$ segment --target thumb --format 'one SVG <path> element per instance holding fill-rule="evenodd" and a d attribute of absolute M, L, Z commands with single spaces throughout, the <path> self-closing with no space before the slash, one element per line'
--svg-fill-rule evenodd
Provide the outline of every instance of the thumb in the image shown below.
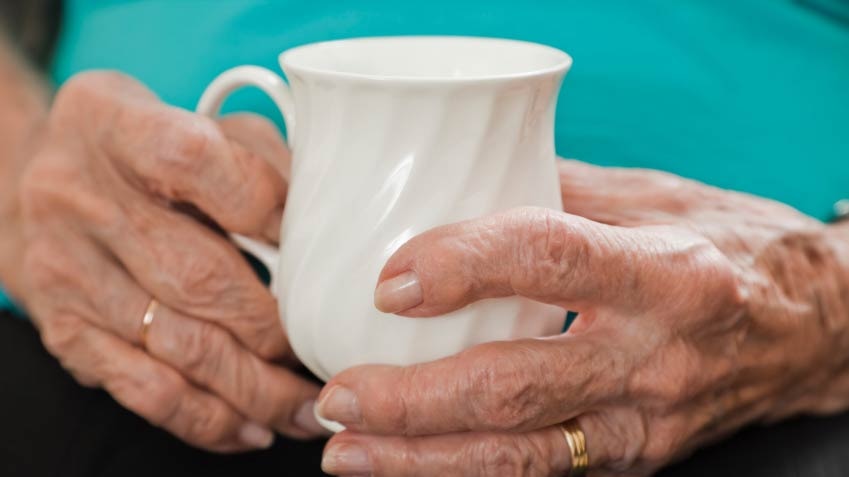
<path fill-rule="evenodd" d="M 579 311 L 593 304 L 626 304 L 633 311 L 637 285 L 642 283 L 641 296 L 646 298 L 646 284 L 661 284 L 669 279 L 656 261 L 659 250 L 655 237 L 637 230 L 608 226 L 562 212 L 539 208 L 518 208 L 496 215 L 436 228 L 411 239 L 390 258 L 381 273 L 375 293 L 375 305 L 380 311 L 414 317 L 433 316 L 449 312 L 481 299 L 517 295 Z"/>

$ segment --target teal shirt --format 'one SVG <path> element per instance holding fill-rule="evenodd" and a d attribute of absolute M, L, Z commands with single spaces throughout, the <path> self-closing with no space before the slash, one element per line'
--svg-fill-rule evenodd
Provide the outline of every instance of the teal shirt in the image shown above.
<path fill-rule="evenodd" d="M 2 288 L 0 288 L 0 310 L 9 310 L 14 309 L 14 306 L 12 302 L 3 292 Z"/>
<path fill-rule="evenodd" d="M 70 0 L 53 72 L 58 84 L 77 72 L 92 68 L 115 68 L 137 77 L 170 103 L 192 109 L 205 85 L 220 72 L 238 64 L 257 64 L 275 69 L 278 52 L 300 44 L 344 37 L 410 34 L 446 34 L 508 37 L 550 44 L 571 53 L 575 64 L 564 83 L 557 114 L 556 138 L 558 154 L 599 164 L 646 167 L 665 170 L 711 184 L 780 200 L 820 219 L 827 219 L 836 200 L 849 196 L 849 4 L 844 0 L 618 0 L 596 1 L 559 0 L 527 2 L 499 0 L 362 1 L 218 0 Z M 256 90 L 237 93 L 226 105 L 229 110 L 251 110 L 280 120 L 272 104 Z"/>

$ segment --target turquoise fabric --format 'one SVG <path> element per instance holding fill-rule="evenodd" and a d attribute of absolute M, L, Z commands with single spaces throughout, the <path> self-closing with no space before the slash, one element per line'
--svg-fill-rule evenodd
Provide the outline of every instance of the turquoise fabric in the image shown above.
<path fill-rule="evenodd" d="M 93 68 L 115 68 L 139 78 L 170 103 L 192 109 L 205 85 L 218 73 L 232 66 L 250 63 L 275 68 L 278 52 L 303 43 L 355 36 L 414 34 L 450 34 L 507 37 L 546 43 L 570 52 L 576 62 L 565 82 L 557 114 L 557 146 L 559 154 L 600 164 L 658 168 L 713 184 L 780 200 L 820 219 L 829 218 L 833 202 L 849 195 L 849 9 L 845 0 L 617 0 L 595 1 L 561 0 L 523 2 L 500 0 L 361 1 L 243 0 L 70 0 L 53 74 L 58 84 L 77 72 Z M 229 100 L 227 109 L 252 110 L 280 119 L 272 104 L 257 91 L 242 91 Z"/>
<path fill-rule="evenodd" d="M 6 295 L 4 290 L 0 286 L 0 310 L 6 309 L 10 309 L 14 306 L 10 298 Z"/>

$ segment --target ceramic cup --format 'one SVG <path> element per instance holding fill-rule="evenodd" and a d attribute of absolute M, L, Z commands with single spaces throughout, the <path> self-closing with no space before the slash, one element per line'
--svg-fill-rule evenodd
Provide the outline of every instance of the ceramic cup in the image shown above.
<path fill-rule="evenodd" d="M 562 209 L 553 139 L 555 106 L 561 82 L 572 61 L 566 53 L 547 46 L 511 40 L 463 37 L 387 37 L 332 41 L 296 47 L 281 54 L 279 60 L 289 84 L 272 71 L 254 66 L 240 66 L 223 73 L 210 84 L 196 108 L 202 114 L 215 115 L 230 92 L 244 86 L 257 86 L 273 99 L 285 118 L 294 164 L 281 228 L 281 250 L 235 235 L 233 240 L 264 262 L 272 273 L 272 290 L 278 299 L 280 315 L 295 353 L 310 370 L 324 380 L 355 364 L 376 363 L 404 365 L 436 359 L 486 341 L 556 334 L 562 330 L 564 310 L 517 297 L 484 300 L 438 318 L 414 319 L 381 313 L 373 306 L 373 294 L 379 273 L 387 260 L 408 239 L 435 226 L 474 218 L 522 205 Z"/>

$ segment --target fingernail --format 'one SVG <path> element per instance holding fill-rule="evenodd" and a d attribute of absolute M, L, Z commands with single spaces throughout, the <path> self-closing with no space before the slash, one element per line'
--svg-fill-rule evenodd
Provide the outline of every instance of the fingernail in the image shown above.
<path fill-rule="evenodd" d="M 384 281 L 379 284 L 375 291 L 374 302 L 376 307 L 381 311 L 387 313 L 398 313 L 409 309 L 419 305 L 423 302 L 423 294 L 417 273 L 413 271 L 409 271 Z"/>
<path fill-rule="evenodd" d="M 260 449 L 265 449 L 272 446 L 274 439 L 274 434 L 268 429 L 255 423 L 250 422 L 243 425 L 239 433 L 240 440 L 247 445 Z"/>
<path fill-rule="evenodd" d="M 348 389 L 340 386 L 334 386 L 330 390 L 318 403 L 318 412 L 321 417 L 328 420 L 335 421 L 345 424 L 355 424 L 360 422 L 362 418 L 358 400 L 355 394 Z"/>
<path fill-rule="evenodd" d="M 304 403 L 295 414 L 293 420 L 294 424 L 304 431 L 314 435 L 330 435 L 330 432 L 323 427 L 315 418 L 314 410 L 316 402 L 315 400 L 309 400 Z"/>
<path fill-rule="evenodd" d="M 370 460 L 368 454 L 365 449 L 359 446 L 350 444 L 334 445 L 325 450 L 322 459 L 321 467 L 324 472 L 338 475 L 342 474 L 347 475 L 351 475 L 366 476 L 371 475 L 372 470 Z"/>

